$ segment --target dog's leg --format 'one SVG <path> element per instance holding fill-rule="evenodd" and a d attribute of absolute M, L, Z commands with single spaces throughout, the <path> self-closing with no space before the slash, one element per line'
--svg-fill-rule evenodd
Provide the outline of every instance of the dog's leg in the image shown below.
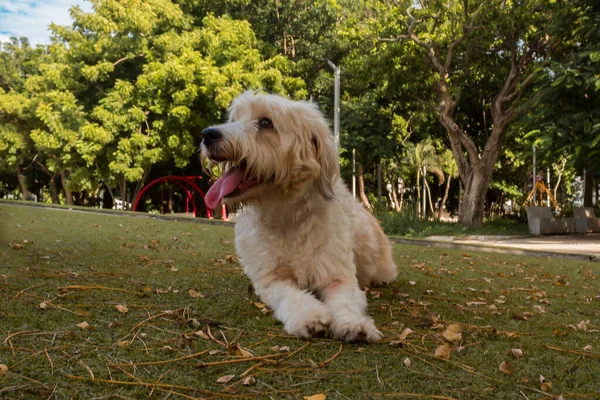
<path fill-rule="evenodd" d="M 316 337 L 323 337 L 327 335 L 329 331 L 328 327 L 331 322 L 332 316 L 330 309 L 310 293 L 305 290 L 301 290 L 292 282 L 288 280 L 275 280 L 270 282 L 262 287 L 257 287 L 256 292 L 260 297 L 273 311 L 276 318 L 283 322 L 285 330 L 291 334 L 305 338 Z"/>
<path fill-rule="evenodd" d="M 383 336 L 379 330 L 375 326 L 373 319 L 365 314 L 367 306 L 366 294 L 361 290 L 356 282 L 345 282 L 340 280 L 336 280 L 325 288 L 321 293 L 324 303 L 333 311 L 333 318 L 329 328 L 333 338 L 350 342 L 361 341 L 372 342 L 379 341 Z"/>

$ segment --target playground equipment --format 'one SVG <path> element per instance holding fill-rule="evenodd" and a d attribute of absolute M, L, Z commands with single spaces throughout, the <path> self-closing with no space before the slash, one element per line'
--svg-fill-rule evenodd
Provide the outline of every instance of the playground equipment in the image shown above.
<path fill-rule="evenodd" d="M 560 210 L 559 205 L 552 194 L 541 179 L 537 179 L 535 185 L 523 203 L 521 207 L 525 207 L 525 205 L 538 206 L 543 206 L 545 201 L 544 196 L 545 194 L 549 201 L 556 210 Z"/>
<path fill-rule="evenodd" d="M 143 196 L 151 187 L 161 183 L 171 183 L 182 189 L 186 197 L 186 212 L 189 212 L 190 208 L 190 203 L 192 208 L 194 217 L 199 217 L 193 192 L 195 192 L 201 196 L 204 201 L 205 192 L 195 183 L 195 179 L 202 179 L 202 176 L 165 176 L 154 180 L 145 186 L 140 192 L 133 204 L 132 211 L 136 211 Z M 222 205 L 222 220 L 227 220 L 227 215 L 225 205 Z M 206 213 L 207 218 L 212 219 L 213 215 L 212 210 L 207 208 Z M 164 212 L 164 192 L 161 204 L 163 214 Z"/>

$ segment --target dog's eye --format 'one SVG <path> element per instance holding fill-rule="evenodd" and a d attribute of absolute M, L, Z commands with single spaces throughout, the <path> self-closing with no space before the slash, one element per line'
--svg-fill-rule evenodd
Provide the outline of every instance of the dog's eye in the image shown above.
<path fill-rule="evenodd" d="M 262 118 L 258 120 L 259 128 L 264 129 L 273 129 L 273 125 L 272 121 L 268 118 Z"/>

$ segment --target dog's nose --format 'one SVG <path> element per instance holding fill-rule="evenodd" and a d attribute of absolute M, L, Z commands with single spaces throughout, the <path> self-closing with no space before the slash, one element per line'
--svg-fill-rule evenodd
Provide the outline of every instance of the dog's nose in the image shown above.
<path fill-rule="evenodd" d="M 221 132 L 219 130 L 212 128 L 207 128 L 202 131 L 203 135 L 203 144 L 204 142 L 205 146 L 209 146 L 212 143 L 219 140 L 222 136 Z"/>

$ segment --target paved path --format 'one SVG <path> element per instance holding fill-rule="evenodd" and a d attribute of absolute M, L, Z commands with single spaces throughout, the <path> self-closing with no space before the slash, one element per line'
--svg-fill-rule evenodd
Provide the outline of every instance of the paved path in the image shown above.
<path fill-rule="evenodd" d="M 470 244 L 479 244 L 489 246 L 516 249 L 523 249 L 536 251 L 564 253 L 588 255 L 600 258 L 600 234 L 574 234 L 570 235 L 546 235 L 542 236 L 499 239 L 491 237 L 471 238 L 465 240 L 457 239 L 453 243 Z"/>

